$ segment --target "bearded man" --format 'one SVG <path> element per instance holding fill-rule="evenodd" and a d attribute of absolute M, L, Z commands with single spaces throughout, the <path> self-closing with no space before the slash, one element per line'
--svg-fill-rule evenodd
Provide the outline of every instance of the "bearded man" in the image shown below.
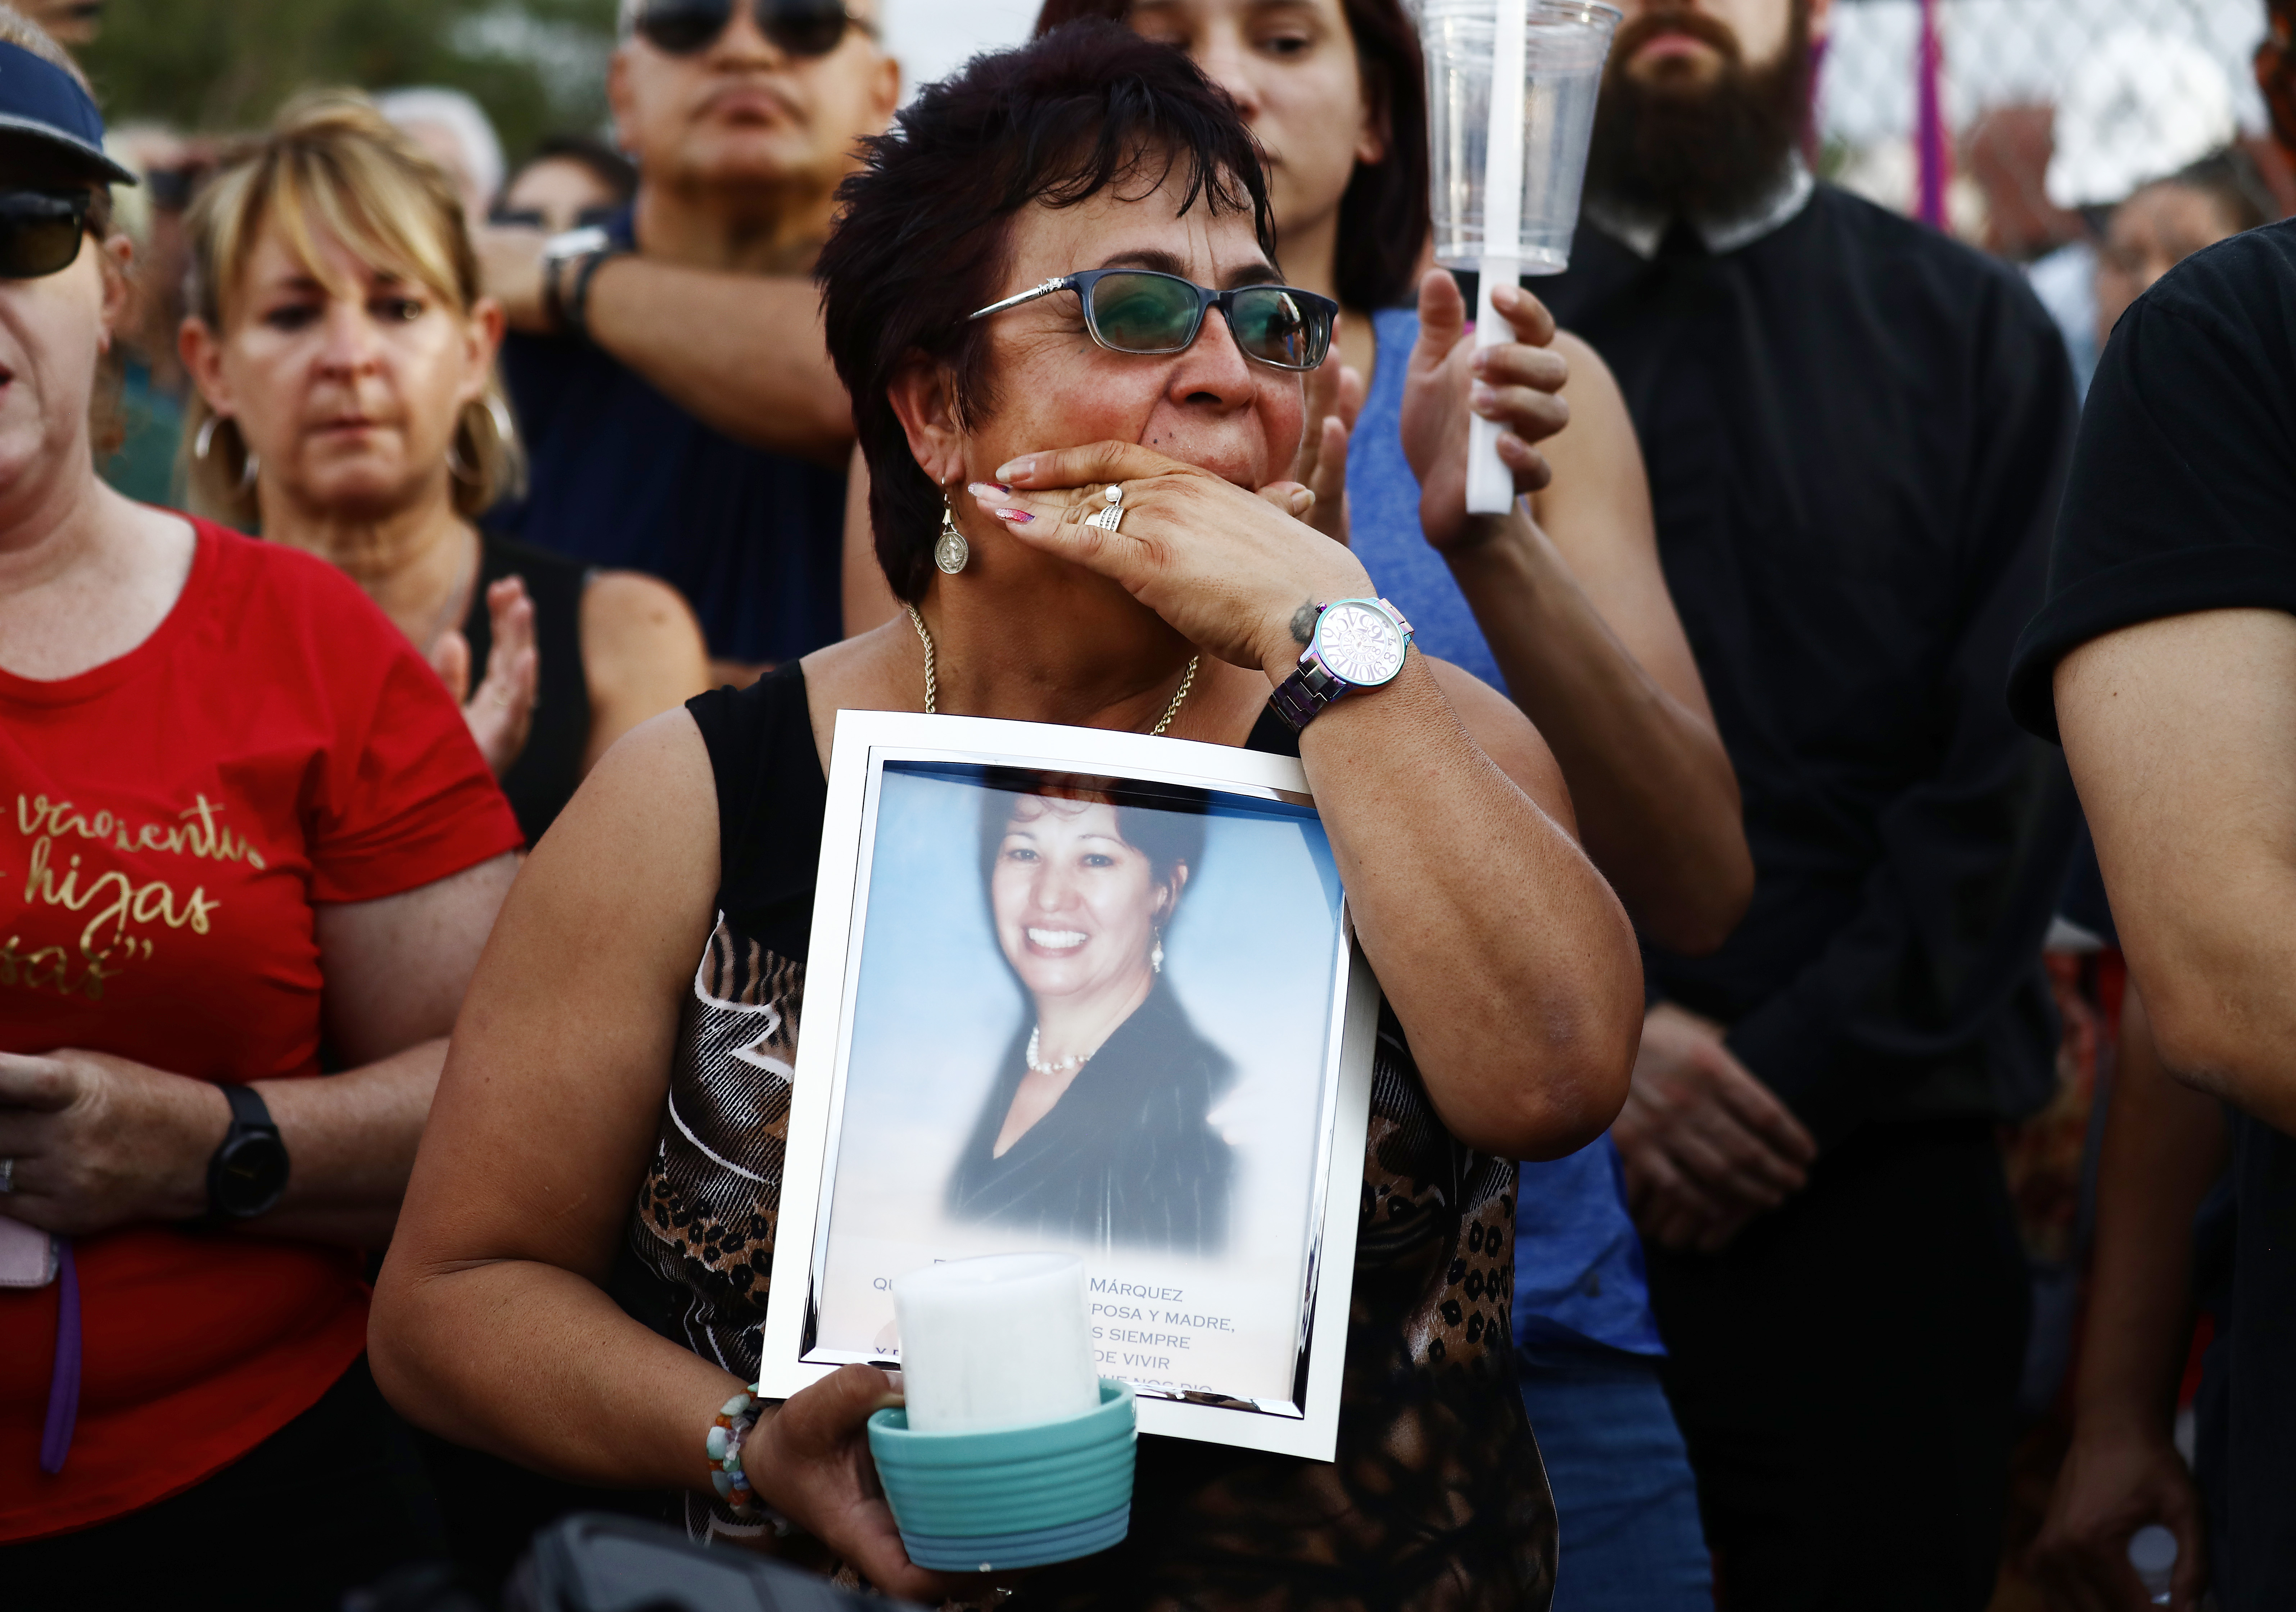
<path fill-rule="evenodd" d="M 1627 16 L 1609 60 L 1572 268 L 1538 287 L 1560 322 L 1586 336 L 1617 373 L 1645 449 L 1662 562 L 1740 781 L 1759 883 L 1747 919 L 1720 952 L 1697 961 L 1646 951 L 1652 1002 L 1631 1098 L 1614 1131 L 1644 1240 L 1669 1392 L 1690 1449 L 1724 1607 L 1978 1609 L 1992 1590 L 2030 1297 L 1994 1131 L 2048 1097 L 2056 1031 L 2038 954 L 2073 831 L 2071 802 L 2058 757 L 2015 727 L 2001 697 L 2015 634 L 2038 602 L 2076 410 L 2062 340 L 2009 268 L 1811 177 L 1797 149 L 1830 0 L 1622 0 Z M 1779 1098 L 1820 1150 L 1806 1177 L 1756 1115 Z"/>

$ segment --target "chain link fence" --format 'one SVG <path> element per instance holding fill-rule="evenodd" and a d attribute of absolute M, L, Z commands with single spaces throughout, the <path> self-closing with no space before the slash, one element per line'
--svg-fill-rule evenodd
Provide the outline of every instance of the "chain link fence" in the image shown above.
<path fill-rule="evenodd" d="M 2100 229 L 2103 212 L 2148 182 L 2167 177 L 2228 146 L 2237 149 L 2236 169 L 2267 217 L 2296 213 L 2296 175 L 2270 137 L 2250 61 L 2266 25 L 2263 0 L 1841 0 L 1821 62 L 1815 125 L 1821 170 L 1882 205 L 1931 217 L 1965 241 L 2026 262 Z"/>

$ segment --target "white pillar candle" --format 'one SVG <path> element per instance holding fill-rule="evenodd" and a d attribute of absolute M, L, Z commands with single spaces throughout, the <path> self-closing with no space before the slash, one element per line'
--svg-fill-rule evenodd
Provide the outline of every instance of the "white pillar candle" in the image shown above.
<path fill-rule="evenodd" d="M 1015 1253 L 937 1264 L 894 1279 L 893 1287 L 908 1425 L 920 1432 L 971 1432 L 1048 1423 L 1087 1413 L 1099 1405 L 1083 1260 L 1072 1255 Z"/>
<path fill-rule="evenodd" d="M 1493 67 L 1485 151 L 1483 255 L 1480 262 L 1476 344 L 1480 348 L 1513 340 L 1513 326 L 1495 309 L 1492 294 L 1500 284 L 1514 285 L 1521 270 L 1521 244 L 1525 156 L 1526 0 L 1496 0 Z M 1513 472 L 1498 454 L 1499 424 L 1477 414 L 1472 415 L 1465 508 L 1472 514 L 1503 514 L 1513 509 L 1515 495 Z"/>

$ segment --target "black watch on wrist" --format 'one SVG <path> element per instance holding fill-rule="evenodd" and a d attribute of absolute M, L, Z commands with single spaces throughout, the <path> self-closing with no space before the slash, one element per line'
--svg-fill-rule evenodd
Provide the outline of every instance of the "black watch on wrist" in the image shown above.
<path fill-rule="evenodd" d="M 289 1157 L 279 1132 L 260 1096 L 246 1084 L 225 1084 L 220 1087 L 230 1106 L 233 1122 L 208 1168 L 209 1219 L 213 1223 L 244 1221 L 267 1213 L 278 1204 L 289 1179 Z"/>

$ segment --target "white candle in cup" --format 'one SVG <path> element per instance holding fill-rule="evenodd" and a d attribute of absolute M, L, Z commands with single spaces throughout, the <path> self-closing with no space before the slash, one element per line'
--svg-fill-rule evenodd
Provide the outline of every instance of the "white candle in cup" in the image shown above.
<path fill-rule="evenodd" d="M 1497 0 L 1495 9 L 1494 53 L 1483 192 L 1485 217 L 1484 248 L 1479 272 L 1476 345 L 1481 348 L 1513 340 L 1513 326 L 1496 310 L 1492 297 L 1498 285 L 1515 285 L 1522 268 L 1520 258 L 1526 137 L 1525 102 L 1527 0 Z M 1468 482 L 1464 506 L 1471 514 L 1504 514 L 1513 510 L 1516 495 L 1513 472 L 1498 454 L 1499 423 L 1478 414 L 1471 416 Z"/>
<path fill-rule="evenodd" d="M 1044 1253 L 994 1256 L 937 1264 L 893 1280 L 908 1426 L 919 1432 L 972 1432 L 1041 1424 L 1086 1414 L 1099 1406 L 1083 1261 L 1076 1256 Z"/>

